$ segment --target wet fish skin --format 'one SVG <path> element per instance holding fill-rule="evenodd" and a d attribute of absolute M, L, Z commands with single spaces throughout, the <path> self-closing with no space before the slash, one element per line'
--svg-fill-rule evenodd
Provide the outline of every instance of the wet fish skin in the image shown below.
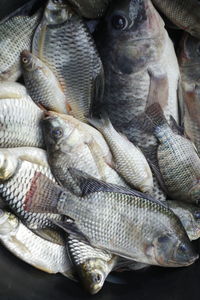
<path fill-rule="evenodd" d="M 82 197 L 79 197 L 64 189 L 51 183 L 45 176 L 39 175 L 34 183 L 31 187 L 24 208 L 29 211 L 51 212 L 65 214 L 71 219 L 62 223 L 58 225 L 78 239 L 89 243 L 94 247 L 100 248 L 125 258 L 147 264 L 167 266 L 182 266 L 192 264 L 198 257 L 192 247 L 188 237 L 178 217 L 166 206 L 146 195 L 136 191 L 99 181 L 78 170 L 71 171 L 82 189 Z"/>
<path fill-rule="evenodd" d="M 86 117 L 90 112 L 93 100 L 97 98 L 101 98 L 103 93 L 103 71 L 102 64 L 91 36 L 83 20 L 77 15 L 75 13 L 68 4 L 61 1 L 57 4 L 50 0 L 49 0 L 46 7 L 42 21 L 35 32 L 32 48 L 32 52 L 48 66 L 54 74 L 58 80 L 66 97 L 66 100 L 69 105 L 69 109 L 71 114 L 78 119 L 87 122 Z"/>
<path fill-rule="evenodd" d="M 71 278 L 71 270 L 73 267 L 67 255 L 65 246 L 61 246 L 47 241 L 39 237 L 21 223 L 19 219 L 14 215 L 6 211 L 0 210 L 0 240 L 3 245 L 15 255 L 27 263 L 43 271 L 53 274 L 58 273 L 62 273 L 67 277 Z"/>
<path fill-rule="evenodd" d="M 199 23 L 200 15 L 200 9 L 198 1 L 194 0 L 186 1 L 188 0 L 177 0 L 173 1 L 169 0 L 152 0 L 156 7 L 158 7 L 161 11 L 164 14 L 176 25 L 184 30 L 188 32 L 193 36 L 200 38 L 200 27 Z"/>
<path fill-rule="evenodd" d="M 160 173 L 168 194 L 174 200 L 184 201 L 198 204 L 200 195 L 200 159 L 195 148 L 193 143 L 179 132 L 177 132 L 178 128 L 172 130 L 166 120 L 159 104 L 154 104 L 146 110 L 146 114 L 148 117 L 149 122 L 145 125 L 147 130 L 152 131 L 158 140 L 159 144 L 157 150 L 157 157 L 158 169 Z"/>
<path fill-rule="evenodd" d="M 95 19 L 103 16 L 111 0 L 69 0 L 69 1 L 80 15 L 86 18 L 91 19 Z"/>
<path fill-rule="evenodd" d="M 44 166 L 35 164 L 28 161 L 19 159 L 18 156 L 13 153 L 8 152 L 4 151 L 0 151 L 0 196 L 3 200 L 9 207 L 20 219 L 27 226 L 32 229 L 38 229 L 51 227 L 55 227 L 49 219 L 51 216 L 57 220 L 61 220 L 61 217 L 57 215 L 45 214 L 25 213 L 23 207 L 26 196 L 31 184 L 31 181 L 37 171 L 41 172 L 46 175 L 52 180 L 55 181 L 55 180 L 48 166 Z"/>
<path fill-rule="evenodd" d="M 21 51 L 25 49 L 29 50 L 31 47 L 31 40 L 34 32 L 40 20 L 41 12 L 39 11 L 32 16 L 24 15 L 15 15 L 10 18 L 6 19 L 5 22 L 1 22 L 0 27 L 0 45 L 1 49 L 0 58 L 0 81 L 16 81 L 21 74 L 20 59 L 20 55 Z"/>
<path fill-rule="evenodd" d="M 182 111 L 182 122 L 184 125 L 184 129 L 186 133 L 190 138 L 193 142 L 197 148 L 198 153 L 200 156 L 200 120 L 199 116 L 200 112 L 200 76 L 199 72 L 200 62 L 200 56 L 199 49 L 200 45 L 199 40 L 195 38 L 185 34 L 181 43 L 181 49 L 179 57 L 180 68 L 181 72 L 180 97 L 180 104 Z"/>
<path fill-rule="evenodd" d="M 108 275 L 112 270 L 117 261 L 117 257 L 112 255 L 112 254 L 102 250 L 94 248 L 73 238 L 69 237 L 67 244 L 67 246 L 70 256 L 79 276 L 82 283 L 86 290 L 91 294 L 95 294 L 100 291 L 103 286 L 105 280 Z"/>
<path fill-rule="evenodd" d="M 111 150 L 113 155 L 114 167 L 116 171 L 120 174 L 129 185 L 145 193 L 145 192 L 151 194 L 153 189 L 153 179 L 151 170 L 145 157 L 139 148 L 132 143 L 124 136 L 120 134 L 115 130 L 110 121 L 106 115 L 101 117 L 101 119 L 89 119 L 90 123 L 96 127 L 103 135 L 107 142 Z"/>
<path fill-rule="evenodd" d="M 52 110 L 62 114 L 67 113 L 67 104 L 65 100 L 65 96 L 61 89 L 61 86 L 52 72 L 44 63 L 35 56 L 25 49 L 21 54 L 22 71 L 26 87 L 33 101 L 37 104 L 41 105 L 48 110 Z"/>
<path fill-rule="evenodd" d="M 0 99 L 1 104 L 0 107 L 0 122 L 2 125 L 0 129 L 0 147 L 12 147 L 31 146 L 43 148 L 44 146 L 44 142 L 42 136 L 42 132 L 40 126 L 40 122 L 43 115 L 43 111 L 38 107 L 37 107 L 29 96 L 21 98 L 15 98 Z"/>
<path fill-rule="evenodd" d="M 198 207 L 197 206 L 179 201 L 168 200 L 167 203 L 172 211 L 178 216 L 185 229 L 190 240 L 195 240 L 199 238 L 200 236 L 200 211 Z"/>
<path fill-rule="evenodd" d="M 28 95 L 26 88 L 21 84 L 17 82 L 3 81 L 4 82 L 0 82 L 0 99 L 18 99 L 27 97 Z"/>
<path fill-rule="evenodd" d="M 49 116 L 41 122 L 48 155 L 49 164 L 55 177 L 62 186 L 69 189 L 74 192 L 79 194 L 80 190 L 76 183 L 73 179 L 68 169 L 70 167 L 77 168 L 91 174 L 95 177 L 109 182 L 113 182 L 121 185 L 125 185 L 125 182 L 120 177 L 106 162 L 103 156 L 100 148 L 93 137 L 84 127 L 82 129 L 81 124 L 70 122 L 70 117 L 67 121 L 67 116 L 64 120 L 58 116 Z"/>

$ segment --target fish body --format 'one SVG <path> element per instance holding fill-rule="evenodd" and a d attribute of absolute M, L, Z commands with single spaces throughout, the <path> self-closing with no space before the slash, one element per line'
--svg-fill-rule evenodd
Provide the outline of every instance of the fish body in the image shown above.
<path fill-rule="evenodd" d="M 118 174 L 109 166 L 102 155 L 101 149 L 92 136 L 83 128 L 79 125 L 72 122 L 67 118 L 63 119 L 58 116 L 51 116 L 46 118 L 42 121 L 42 125 L 48 156 L 48 160 L 52 171 L 55 177 L 63 187 L 68 188 L 76 193 L 80 192 L 79 188 L 73 179 L 68 169 L 71 167 L 79 169 L 93 175 L 96 178 L 121 185 L 125 184 Z"/>
<path fill-rule="evenodd" d="M 179 201 L 173 201 L 168 200 L 167 203 L 172 211 L 178 216 L 186 231 L 190 240 L 195 240 L 199 238 L 200 236 L 200 211 L 198 207 L 197 206 Z"/>
<path fill-rule="evenodd" d="M 200 195 L 200 159 L 192 142 L 184 136 L 177 132 L 177 127 L 173 131 L 167 122 L 161 109 L 158 104 L 154 104 L 147 109 L 146 112 L 149 120 L 150 118 L 149 128 L 151 128 L 159 143 L 157 150 L 157 156 L 158 168 L 160 171 L 162 179 L 169 195 L 172 199 L 189 202 L 198 203 Z"/>
<path fill-rule="evenodd" d="M 195 37 L 200 38 L 200 27 L 199 23 L 200 15 L 200 9 L 198 1 L 194 0 L 186 1 L 188 0 L 174 0 L 176 1 L 168 0 L 152 0 L 153 4 L 164 14 L 169 18 L 169 20 L 182 29 L 188 32 Z"/>
<path fill-rule="evenodd" d="M 31 46 L 31 41 L 34 32 L 36 28 L 39 23 L 40 15 L 40 10 L 32 16 L 24 15 L 15 15 L 10 18 L 6 19 L 5 22 L 1 22 L 0 27 L 0 46 L 1 50 L 0 57 L 0 81 L 15 81 L 21 75 L 20 58 L 20 53 L 25 49 L 30 50 Z"/>
<path fill-rule="evenodd" d="M 20 98 L 9 98 L 10 96 L 8 94 L 8 98 L 0 99 L 1 103 L 0 108 L 0 123 L 2 124 L 0 130 L 0 147 L 12 147 L 31 146 L 43 148 L 44 144 L 42 136 L 42 132 L 40 126 L 40 121 L 43 115 L 42 110 L 38 107 L 34 103 L 29 96 L 24 97 Z"/>
<path fill-rule="evenodd" d="M 65 95 L 69 108 L 70 113 L 79 120 L 86 121 L 86 116 L 88 116 L 92 105 L 93 98 L 101 98 L 103 91 L 103 82 L 102 65 L 91 36 L 86 26 L 80 17 L 74 13 L 69 5 L 61 1 L 57 4 L 50 0 L 49 0 L 45 10 L 43 19 L 36 31 L 34 36 L 33 43 L 32 52 L 48 66 L 57 78 Z"/>
<path fill-rule="evenodd" d="M 26 88 L 21 84 L 16 82 L 4 81 L 2 82 L 0 82 L 0 99 L 9 99 L 7 98 L 14 99 L 20 99 L 28 96 L 28 94 Z"/>
<path fill-rule="evenodd" d="M 58 273 L 62 273 L 66 276 L 71 278 L 70 273 L 73 267 L 66 252 L 65 246 L 58 245 L 45 240 L 41 238 L 35 234 L 20 222 L 20 220 L 14 215 L 5 211 L 0 210 L 0 242 L 10 251 L 19 258 L 29 264 L 43 271 L 53 274 Z"/>
<path fill-rule="evenodd" d="M 103 16 L 111 0 L 69 0 L 69 1 L 79 14 L 84 17 L 90 19 L 95 19 Z"/>
<path fill-rule="evenodd" d="M 199 70 L 200 66 L 200 54 L 199 50 L 200 44 L 199 40 L 188 35 L 185 35 L 182 41 L 181 46 L 181 52 L 179 56 L 179 60 L 181 73 L 181 82 L 180 87 L 182 114 L 182 122 L 184 125 L 184 129 L 186 133 L 194 143 L 197 149 L 199 156 L 200 154 L 200 93 L 200 74 Z"/>
<path fill-rule="evenodd" d="M 114 167 L 116 170 L 124 179 L 129 185 L 143 192 L 151 193 L 153 188 L 153 179 L 151 170 L 145 157 L 139 148 L 138 148 L 125 137 L 117 132 L 112 125 L 109 119 L 105 115 L 101 120 L 95 119 L 90 120 L 91 124 L 92 124 L 102 133 L 106 140 L 111 150 L 113 155 Z"/>
<path fill-rule="evenodd" d="M 188 265 L 194 262 L 198 257 L 193 250 L 188 237 L 182 225 L 177 216 L 166 206 L 146 195 L 136 191 L 99 181 L 77 170 L 71 170 L 82 190 L 82 197 L 78 197 L 70 192 L 50 183 L 49 179 L 44 176 L 39 175 L 34 183 L 31 187 L 24 206 L 25 210 L 34 211 L 52 212 L 57 213 L 66 214 L 70 219 L 64 223 L 60 223 L 60 227 L 69 232 L 79 240 L 86 241 L 95 247 L 109 251 L 114 254 L 143 263 L 166 266 L 181 266 Z"/>
<path fill-rule="evenodd" d="M 37 104 L 41 105 L 47 109 L 47 110 L 51 110 L 55 111 L 59 113 L 67 113 L 67 104 L 65 100 L 65 96 L 61 89 L 61 86 L 52 72 L 44 63 L 28 51 L 23 51 L 21 54 L 22 70 L 25 84 L 30 95 L 33 101 Z"/>
<path fill-rule="evenodd" d="M 96 294 L 102 287 L 107 276 L 111 272 L 117 261 L 117 257 L 112 255 L 112 254 L 102 250 L 94 248 L 88 245 L 73 238 L 69 237 L 67 244 L 68 252 L 69 250 L 70 257 L 83 284 L 86 289 L 92 294 Z"/>
<path fill-rule="evenodd" d="M 5 152 L 5 151 L 0 152 L 0 196 L 3 200 L 9 207 L 21 220 L 24 223 L 31 229 L 54 227 L 52 223 L 49 219 L 53 214 L 45 214 L 25 213 L 23 207 L 25 198 L 28 191 L 30 187 L 31 183 L 36 171 L 42 172 L 43 174 L 47 175 L 50 179 L 55 180 L 48 166 L 44 166 L 35 164 L 28 161 L 19 159 L 14 153 Z M 53 219 L 55 217 L 56 220 L 60 220 L 62 218 L 59 216 L 53 215 Z"/>

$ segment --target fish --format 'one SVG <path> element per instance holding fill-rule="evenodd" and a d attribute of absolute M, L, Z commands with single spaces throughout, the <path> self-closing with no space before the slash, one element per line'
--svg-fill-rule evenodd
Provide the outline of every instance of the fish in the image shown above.
<path fill-rule="evenodd" d="M 57 220 L 62 220 L 61 216 L 56 215 L 52 214 L 44 214 L 26 213 L 23 208 L 25 197 L 26 199 L 26 194 L 29 190 L 36 170 L 48 176 L 51 180 L 55 181 L 55 180 L 48 166 L 38 165 L 28 161 L 20 159 L 19 155 L 0 150 L 0 196 L 7 205 L 17 217 L 19 217 L 22 222 L 31 229 L 36 229 L 55 228 L 55 226 L 50 219 L 50 217 L 54 218 Z"/>
<path fill-rule="evenodd" d="M 41 10 L 36 11 L 33 15 L 29 15 L 32 5 L 36 1 L 30 1 L 24 5 L 24 6 L 13 13 L 5 19 L 0 22 L 0 46 L 1 50 L 0 57 L 0 81 L 15 81 L 19 78 L 21 74 L 20 58 L 20 54 L 24 49 L 31 50 L 31 43 L 34 31 L 39 23 L 41 15 Z"/>
<path fill-rule="evenodd" d="M 59 113 L 67 113 L 67 105 L 64 94 L 59 83 L 54 75 L 50 69 L 39 59 L 28 51 L 24 50 L 21 54 L 22 71 L 25 84 L 30 96 L 35 103 L 41 105 L 46 109 L 55 111 Z"/>
<path fill-rule="evenodd" d="M 28 95 L 26 88 L 21 84 L 17 82 L 3 81 L 1 82 L 0 80 L 0 99 L 19 99 L 27 97 Z"/>
<path fill-rule="evenodd" d="M 67 246 L 70 257 L 83 285 L 88 292 L 93 295 L 99 292 L 103 286 L 105 280 L 110 272 L 111 272 L 117 261 L 117 257 L 112 255 L 112 254 L 102 250 L 94 248 L 69 236 Z"/>
<path fill-rule="evenodd" d="M 115 130 L 107 116 L 102 116 L 101 119 L 89 119 L 89 122 L 94 126 L 102 133 L 108 144 L 113 154 L 114 166 L 115 169 L 129 185 L 145 193 L 151 194 L 153 189 L 153 179 L 151 170 L 147 161 L 144 155 L 139 148 L 132 143 L 123 135 L 119 133 Z"/>
<path fill-rule="evenodd" d="M 102 99 L 104 88 L 104 79 L 102 63 L 96 49 L 95 45 L 86 25 L 81 18 L 73 11 L 69 5 L 63 1 L 57 1 L 49 0 L 45 9 L 43 18 L 34 35 L 32 46 L 32 53 L 40 59 L 49 67 L 56 77 L 59 82 L 64 93 L 68 104 L 68 112 L 79 120 L 87 122 L 86 117 L 90 114 L 91 108 L 95 99 Z"/>
<path fill-rule="evenodd" d="M 35 234 L 29 229 L 13 214 L 4 210 L 0 209 L 0 242 L 11 252 L 15 255 L 22 260 L 38 269 L 51 274 L 61 273 L 71 279 L 72 275 L 73 266 L 67 254 L 65 246 L 58 245 L 45 240 L 39 237 Z"/>
<path fill-rule="evenodd" d="M 44 142 L 40 125 L 40 122 L 43 116 L 43 112 L 32 100 L 29 96 L 24 96 L 20 98 L 16 96 L 16 98 L 11 98 L 8 90 L 8 97 L 3 99 L 0 98 L 0 122 L 1 126 L 0 131 L 0 148 L 15 147 L 19 147 L 26 146 L 44 148 Z"/>
<path fill-rule="evenodd" d="M 153 4 L 171 21 L 180 28 L 188 32 L 193 36 L 197 38 L 200 38 L 200 28 L 199 24 L 200 14 L 200 9 L 198 1 L 194 0 L 186 1 L 188 0 L 177 0 L 173 1 L 167 0 L 152 0 Z"/>
<path fill-rule="evenodd" d="M 157 139 L 159 143 L 156 152 L 156 158 L 153 162 L 155 168 L 158 176 L 169 197 L 175 200 L 188 202 L 198 204 L 200 197 L 200 158 L 194 145 L 190 140 L 185 137 L 182 131 L 173 118 L 171 120 L 171 127 L 165 117 L 161 107 L 157 102 L 148 107 L 145 113 L 147 119 L 143 122 L 137 124 L 142 128 L 152 133 Z"/>
<path fill-rule="evenodd" d="M 106 15 L 99 24 L 96 29 L 94 36 L 101 59 L 103 64 L 105 77 L 105 88 L 102 102 L 99 101 L 97 106 L 99 111 L 105 111 L 114 127 L 121 132 L 135 139 L 138 144 L 148 144 L 148 138 L 143 134 L 141 139 L 141 132 L 135 131 L 130 133 L 123 128 L 136 116 L 145 111 L 146 106 L 148 106 L 148 96 L 150 85 L 150 72 L 158 76 L 166 75 L 168 96 L 165 98 L 166 102 L 161 104 L 167 118 L 171 113 L 177 121 L 178 117 L 177 93 L 179 74 L 179 68 L 173 45 L 164 27 L 163 21 L 149 0 L 129 0 L 123 1 L 117 0 L 112 3 Z"/>
<path fill-rule="evenodd" d="M 178 216 L 186 231 L 188 236 L 191 241 L 194 240 L 198 239 L 200 236 L 200 210 L 197 206 L 179 201 L 167 200 L 167 203 L 172 211 Z"/>
<path fill-rule="evenodd" d="M 42 174 L 36 174 L 25 201 L 24 207 L 25 211 L 44 212 L 51 212 L 66 215 L 68 219 L 63 222 L 57 222 L 55 223 L 80 241 L 83 241 L 95 247 L 125 258 L 147 264 L 174 267 L 190 265 L 198 258 L 180 221 L 176 215 L 165 205 L 147 195 L 137 191 L 100 181 L 78 170 L 73 170 L 70 171 L 79 184 L 82 191 L 82 197 L 78 196 L 63 188 L 55 184 Z"/>
<path fill-rule="evenodd" d="M 126 185 L 123 180 L 112 167 L 109 166 L 102 155 L 101 149 L 91 134 L 83 127 L 83 129 L 79 123 L 75 123 L 68 118 L 63 119 L 57 115 L 54 116 L 50 115 L 43 119 L 41 123 L 48 156 L 48 161 L 51 168 L 52 172 L 59 183 L 64 187 L 69 189 L 77 194 L 81 193 L 80 189 L 72 177 L 68 169 L 70 167 L 79 169 L 92 175 L 96 178 L 121 185 Z"/>
<path fill-rule="evenodd" d="M 94 19 L 102 17 L 104 15 L 107 8 L 111 0 L 69 0 L 69 1 L 76 11 L 82 16 L 89 19 Z"/>
<path fill-rule="evenodd" d="M 180 106 L 182 110 L 182 118 L 181 122 L 184 126 L 184 130 L 187 136 L 192 140 L 196 147 L 200 157 L 200 117 L 199 119 L 200 111 L 200 74 L 199 70 L 200 64 L 200 45 L 199 40 L 193 37 L 188 34 L 184 34 L 180 47 L 179 60 L 181 74 L 180 91 Z"/>

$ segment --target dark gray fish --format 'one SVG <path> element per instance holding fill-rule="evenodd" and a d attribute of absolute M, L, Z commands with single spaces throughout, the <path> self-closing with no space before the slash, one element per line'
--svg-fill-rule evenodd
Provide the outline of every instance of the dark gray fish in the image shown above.
<path fill-rule="evenodd" d="M 25 210 L 66 214 L 70 219 L 64 222 L 55 223 L 78 239 L 90 244 L 95 247 L 102 249 L 131 260 L 154 265 L 171 266 L 184 266 L 192 264 L 198 257 L 194 250 L 184 229 L 177 216 L 163 204 L 146 195 L 136 191 L 99 181 L 77 170 L 71 170 L 72 174 L 79 184 L 82 191 L 82 197 L 78 197 L 63 189 L 57 186 L 46 177 L 41 174 L 37 174 L 32 184 L 24 206 Z"/>
<path fill-rule="evenodd" d="M 200 18 L 200 8 L 199 1 L 197 0 L 152 0 L 156 7 L 158 7 L 161 12 L 167 16 L 173 23 L 184 30 L 188 32 L 192 35 L 198 38 L 200 38 L 200 26 L 199 22 Z"/>
<path fill-rule="evenodd" d="M 68 104 L 68 111 L 75 117 L 80 120 L 85 121 L 90 112 L 93 100 L 101 98 L 103 94 L 103 71 L 102 64 L 96 49 L 95 45 L 86 25 L 83 21 L 71 8 L 68 4 L 63 1 L 57 1 L 49 0 L 45 10 L 43 18 L 35 33 L 32 48 L 32 52 L 48 66 L 54 74 L 58 80 L 66 97 L 66 100 Z"/>
<path fill-rule="evenodd" d="M 181 52 L 179 56 L 180 69 L 181 73 L 181 81 L 180 88 L 182 115 L 182 122 L 184 125 L 184 129 L 186 133 L 190 138 L 193 142 L 197 148 L 198 153 L 200 157 L 200 43 L 199 39 L 193 38 L 188 34 L 184 36 L 181 45 Z"/>

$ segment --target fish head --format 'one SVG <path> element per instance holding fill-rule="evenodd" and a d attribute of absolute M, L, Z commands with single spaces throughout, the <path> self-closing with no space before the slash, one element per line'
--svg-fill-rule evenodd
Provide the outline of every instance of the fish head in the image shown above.
<path fill-rule="evenodd" d="M 191 80 L 196 80 L 200 83 L 199 69 L 200 67 L 200 40 L 191 36 L 188 34 L 184 34 L 183 39 L 182 37 L 180 48 L 181 50 L 179 56 L 179 63 L 182 68 L 184 68 L 184 71 Z"/>
<path fill-rule="evenodd" d="M 52 25 L 61 24 L 66 21 L 70 19 L 74 14 L 74 13 L 69 5 L 63 0 L 49 0 L 45 9 L 44 15 L 46 23 Z"/>
<path fill-rule="evenodd" d="M 13 176 L 20 162 L 16 156 L 9 153 L 3 152 L 4 151 L 0 152 L 0 180 L 6 180 Z"/>
<path fill-rule="evenodd" d="M 52 115 L 47 117 L 42 120 L 42 128 L 45 141 L 48 151 L 52 151 L 52 152 L 62 150 L 64 151 L 69 145 L 69 139 L 72 143 L 76 143 L 78 141 L 75 139 L 73 139 L 74 135 L 74 133 L 76 130 L 74 126 L 71 122 L 68 122 L 64 119 L 60 117 L 55 115 L 52 112 Z"/>
<path fill-rule="evenodd" d="M 37 58 L 36 56 L 35 56 L 27 50 L 25 50 L 21 52 L 21 61 L 23 69 L 29 72 L 31 72 L 36 70 L 41 67 L 42 67 L 40 62 Z"/>
<path fill-rule="evenodd" d="M 178 229 L 173 228 L 175 232 L 171 232 L 168 230 L 164 233 L 162 233 L 155 238 L 153 242 L 153 245 L 151 250 L 158 265 L 172 267 L 187 266 L 193 263 L 199 257 L 193 248 L 191 243 L 183 227 L 180 222 L 180 228 Z"/>
<path fill-rule="evenodd" d="M 82 264 L 80 269 L 81 269 L 79 273 L 83 285 L 88 292 L 93 295 L 100 291 L 101 287 L 102 288 L 106 278 L 108 274 L 107 269 L 108 271 L 108 263 L 105 261 L 101 259 L 96 258 L 94 259 L 89 259 Z"/>
<path fill-rule="evenodd" d="M 96 41 L 102 57 L 106 57 L 107 51 L 112 54 L 111 61 L 116 72 L 118 68 L 121 73 L 129 74 L 135 72 L 136 72 L 148 64 L 150 61 L 155 59 L 160 56 L 163 41 L 162 37 L 164 30 L 164 24 L 160 17 L 149 0 L 124 0 L 126 1 L 117 0 L 112 2 L 107 14 L 97 27 L 95 34 Z"/>
<path fill-rule="evenodd" d="M 9 234 L 9 233 L 14 231 L 18 226 L 19 222 L 17 218 L 13 215 L 6 211 L 0 209 L 0 235 L 5 235 Z"/>
<path fill-rule="evenodd" d="M 188 196 L 189 201 L 191 201 L 195 204 L 200 205 L 200 179 L 196 181 L 189 191 L 188 194 L 189 198 Z"/>

